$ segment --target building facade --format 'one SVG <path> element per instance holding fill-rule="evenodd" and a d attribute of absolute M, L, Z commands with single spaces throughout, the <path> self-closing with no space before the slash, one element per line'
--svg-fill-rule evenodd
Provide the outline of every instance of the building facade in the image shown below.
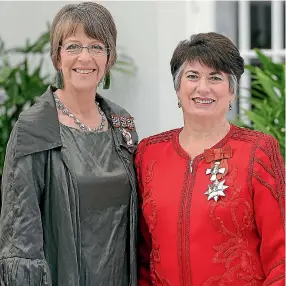
<path fill-rule="evenodd" d="M 111 89 L 107 91 L 102 91 L 102 95 L 107 97 L 125 107 L 136 118 L 136 124 L 140 138 L 162 131 L 182 126 L 183 122 L 181 111 L 177 106 L 177 98 L 173 86 L 169 63 L 173 52 L 179 41 L 188 38 L 194 33 L 214 31 L 222 33 L 232 39 L 238 46 L 246 63 L 255 63 L 255 54 L 252 48 L 259 47 L 276 61 L 285 61 L 285 1 L 98 1 L 109 9 L 114 17 L 118 30 L 118 46 L 122 48 L 126 54 L 132 57 L 137 67 L 137 73 L 131 77 L 114 71 Z M 58 9 L 71 1 L 44 1 L 0 2 L 0 35 L 8 47 L 21 45 L 28 39 L 35 40 L 47 28 L 47 22 L 51 22 Z M 247 89 L 250 84 L 249 74 L 245 73 L 241 80 L 240 87 L 240 92 L 245 100 L 237 100 L 233 108 L 228 117 L 233 118 L 245 108 L 251 108 L 248 99 L 250 95 Z M 51 64 L 48 60 L 45 68 L 48 73 L 54 72 Z"/>

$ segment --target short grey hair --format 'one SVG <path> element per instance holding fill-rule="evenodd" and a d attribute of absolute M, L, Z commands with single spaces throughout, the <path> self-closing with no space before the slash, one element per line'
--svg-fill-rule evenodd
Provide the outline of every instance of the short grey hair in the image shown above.
<path fill-rule="evenodd" d="M 56 15 L 51 26 L 50 37 L 50 55 L 54 66 L 57 70 L 57 65 L 60 53 L 60 47 L 65 39 L 75 33 L 78 26 L 82 25 L 87 36 L 94 39 L 101 41 L 109 51 L 108 55 L 107 70 L 108 72 L 114 64 L 117 57 L 116 48 L 117 30 L 112 16 L 108 10 L 100 4 L 93 2 L 83 2 L 79 4 L 66 4 Z"/>
<path fill-rule="evenodd" d="M 173 79 L 174 87 L 175 91 L 178 92 L 180 88 L 180 85 L 182 76 L 186 63 L 186 62 L 182 64 L 174 74 L 174 81 Z M 238 81 L 234 73 L 232 72 L 233 73 L 228 74 L 229 85 L 230 91 L 232 94 L 236 95 L 238 90 Z"/>
<path fill-rule="evenodd" d="M 189 39 L 181 41 L 179 43 L 174 51 L 170 64 L 175 90 L 178 91 L 180 87 L 180 83 L 185 62 L 191 63 L 197 61 L 215 70 L 224 72 L 229 75 L 229 81 L 230 91 L 236 94 L 239 80 L 244 72 L 244 61 L 239 51 L 232 41 L 227 37 L 221 34 L 213 32 L 208 33 L 201 33 L 193 35 Z"/>

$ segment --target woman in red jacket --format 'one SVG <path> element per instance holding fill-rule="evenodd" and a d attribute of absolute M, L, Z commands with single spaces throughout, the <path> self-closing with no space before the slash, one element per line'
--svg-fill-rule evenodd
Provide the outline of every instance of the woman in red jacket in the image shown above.
<path fill-rule="evenodd" d="M 237 84 L 244 71 L 244 62 L 234 44 L 226 37 L 216 33 L 193 35 L 190 40 L 181 41 L 174 52 L 171 62 L 171 70 L 178 99 L 178 106 L 182 108 L 184 119 L 184 127 L 169 131 L 142 140 L 138 148 L 136 162 L 139 185 L 140 211 L 139 264 L 139 286 L 151 285 L 162 286 L 253 285 L 284 285 L 284 208 L 284 165 L 277 142 L 272 136 L 230 124 L 226 118 L 227 111 L 231 108 L 237 89 Z"/>

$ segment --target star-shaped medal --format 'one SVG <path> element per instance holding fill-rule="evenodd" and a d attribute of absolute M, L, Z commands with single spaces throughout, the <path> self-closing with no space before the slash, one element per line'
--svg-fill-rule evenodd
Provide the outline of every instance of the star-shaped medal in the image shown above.
<path fill-rule="evenodd" d="M 220 182 L 217 179 L 212 185 L 208 185 L 208 191 L 203 194 L 209 195 L 208 196 L 208 202 L 210 199 L 214 199 L 216 202 L 220 196 L 225 196 L 224 190 L 228 188 L 229 186 L 224 185 L 225 180 L 224 180 Z"/>
<path fill-rule="evenodd" d="M 213 167 L 211 169 L 207 169 L 206 171 L 206 175 L 210 174 L 212 175 L 210 179 L 211 181 L 215 181 L 216 179 L 216 175 L 219 174 L 224 174 L 225 172 L 225 168 L 219 168 L 220 164 L 219 160 L 218 162 L 215 162 Z"/>

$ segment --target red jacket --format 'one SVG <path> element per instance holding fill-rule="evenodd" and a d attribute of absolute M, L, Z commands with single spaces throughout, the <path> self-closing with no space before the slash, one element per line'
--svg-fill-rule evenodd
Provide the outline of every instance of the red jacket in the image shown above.
<path fill-rule="evenodd" d="M 141 140 L 135 158 L 139 184 L 140 216 L 139 259 L 139 272 L 138 285 L 174 286 L 243 285 L 271 285 L 280 286 L 284 285 L 285 240 L 284 223 L 285 197 L 284 190 L 285 182 L 284 165 L 277 141 L 271 136 L 259 132 L 232 126 L 228 134 L 212 148 L 192 160 L 180 146 L 178 138 L 181 129 L 166 132 Z M 217 173 L 210 173 L 216 161 L 220 163 Z M 217 190 L 212 188 L 215 182 L 221 183 Z"/>

